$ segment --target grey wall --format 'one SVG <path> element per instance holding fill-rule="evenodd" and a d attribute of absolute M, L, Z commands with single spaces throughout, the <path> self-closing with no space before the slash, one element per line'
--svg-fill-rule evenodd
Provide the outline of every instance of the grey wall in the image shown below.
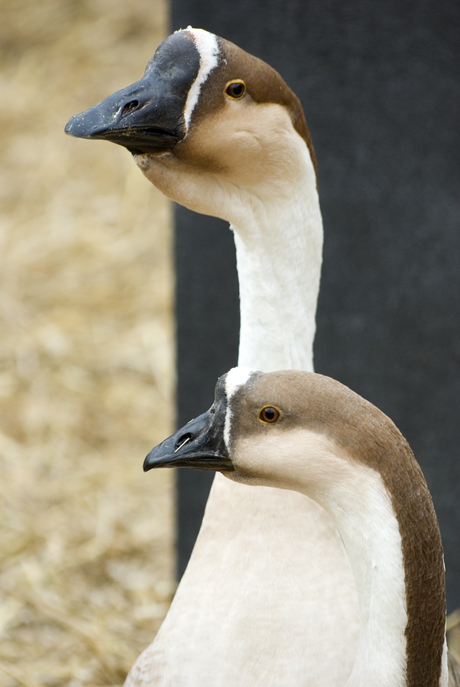
<path fill-rule="evenodd" d="M 209 0 L 172 0 L 172 29 L 195 25 L 228 38 L 276 67 L 302 101 L 319 161 L 319 188 L 325 228 L 324 260 L 315 351 L 316 370 L 344 382 L 390 415 L 410 442 L 429 482 L 441 526 L 446 553 L 449 608 L 460 607 L 460 371 L 460 276 L 459 69 L 460 5 L 457 1 L 359 0 L 235 0 L 229 4 Z M 179 369 L 178 423 L 186 421 L 210 405 L 216 377 L 236 363 L 238 319 L 237 287 L 231 234 L 221 222 L 176 209 L 177 304 Z M 199 473 L 179 472 L 179 572 L 183 571 L 198 528 L 209 482 Z"/>

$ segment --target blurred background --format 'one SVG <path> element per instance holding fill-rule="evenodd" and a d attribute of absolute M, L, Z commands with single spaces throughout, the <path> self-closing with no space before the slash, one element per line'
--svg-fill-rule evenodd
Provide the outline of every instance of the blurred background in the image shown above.
<path fill-rule="evenodd" d="M 167 32 L 164 0 L 125 2 L 118 0 L 0 0 L 1 23 L 0 206 L 0 684 L 4 687 L 51 685 L 120 685 L 139 652 L 150 642 L 166 612 L 174 589 L 173 474 L 162 470 L 151 479 L 141 471 L 144 455 L 173 429 L 172 393 L 174 388 L 170 208 L 162 195 L 144 178 L 124 149 L 98 142 L 79 141 L 65 136 L 63 130 L 68 118 L 141 77 L 145 65 Z"/>

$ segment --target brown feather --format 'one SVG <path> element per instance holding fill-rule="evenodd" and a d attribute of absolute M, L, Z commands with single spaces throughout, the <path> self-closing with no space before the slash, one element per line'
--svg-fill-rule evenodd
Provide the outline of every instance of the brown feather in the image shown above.
<path fill-rule="evenodd" d="M 405 573 L 406 601 L 408 620 L 406 629 L 407 663 L 407 687 L 437 687 L 440 679 L 445 631 L 446 608 L 443 552 L 439 528 L 431 497 L 422 472 L 407 442 L 392 421 L 373 405 L 340 383 L 322 375 L 299 371 L 283 371 L 263 374 L 258 373 L 232 397 L 231 409 L 239 419 L 238 434 L 258 433 L 266 431 L 266 426 L 255 420 L 258 408 L 266 404 L 272 404 L 283 410 L 283 418 L 279 426 L 286 430 L 299 425 L 326 435 L 343 448 L 352 459 L 379 472 L 390 496 L 400 532 Z"/>

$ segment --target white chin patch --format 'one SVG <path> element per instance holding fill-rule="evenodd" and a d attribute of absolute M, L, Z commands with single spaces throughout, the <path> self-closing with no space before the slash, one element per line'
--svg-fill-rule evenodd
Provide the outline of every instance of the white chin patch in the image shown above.
<path fill-rule="evenodd" d="M 230 405 L 231 399 L 235 392 L 249 380 L 250 376 L 256 372 L 254 369 L 247 367 L 234 367 L 227 374 L 225 382 L 225 388 L 227 396 L 227 409 L 224 430 L 224 440 L 228 451 L 229 450 L 229 446 L 231 422 L 231 412 Z"/>
<path fill-rule="evenodd" d="M 184 117 L 187 131 L 189 126 L 190 120 L 195 107 L 198 101 L 202 85 L 205 83 L 211 71 L 217 67 L 218 63 L 219 48 L 216 36 L 204 30 L 187 27 L 187 31 L 189 31 L 194 39 L 195 45 L 200 55 L 200 66 L 198 74 L 189 91 L 184 112 Z"/>

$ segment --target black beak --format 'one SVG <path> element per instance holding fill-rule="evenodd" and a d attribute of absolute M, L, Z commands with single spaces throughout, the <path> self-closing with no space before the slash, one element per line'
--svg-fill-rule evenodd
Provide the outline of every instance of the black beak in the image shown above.
<path fill-rule="evenodd" d="M 66 133 L 79 138 L 108 140 L 125 147 L 133 153 L 161 153 L 169 151 L 184 138 L 186 131 L 184 112 L 189 91 L 198 73 L 200 62 L 200 57 L 190 33 L 185 30 L 172 35 L 161 44 L 147 66 L 143 79 L 113 94 L 97 105 L 86 111 L 71 118 L 65 129 Z"/>
<path fill-rule="evenodd" d="M 159 467 L 188 467 L 200 470 L 229 471 L 234 470 L 224 439 L 224 431 L 227 403 L 223 379 L 220 379 L 216 388 L 216 399 L 212 407 L 206 412 L 193 420 L 153 449 L 145 458 L 143 466 L 144 471 Z"/>
<path fill-rule="evenodd" d="M 215 412 L 211 409 L 193 420 L 167 439 L 150 451 L 144 461 L 143 467 L 144 471 L 159 467 L 187 467 L 201 470 L 230 471 L 234 469 L 224 442 L 223 429 L 220 422 L 216 422 Z"/>

